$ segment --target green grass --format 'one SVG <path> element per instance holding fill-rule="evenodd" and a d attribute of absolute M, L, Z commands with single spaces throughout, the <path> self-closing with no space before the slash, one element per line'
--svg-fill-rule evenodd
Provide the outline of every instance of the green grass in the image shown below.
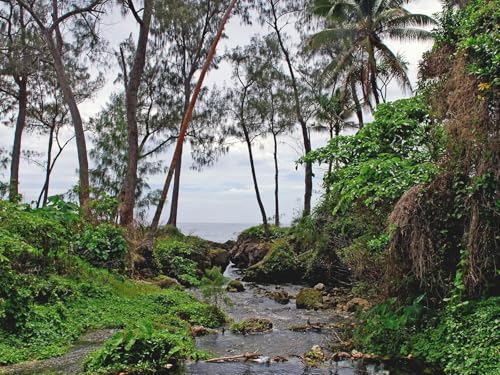
<path fill-rule="evenodd" d="M 68 351 L 74 341 L 86 331 L 95 329 L 131 327 L 141 320 L 149 320 L 155 328 L 172 332 L 189 337 L 189 324 L 198 324 L 213 328 L 219 326 L 224 320 L 224 316 L 219 310 L 200 302 L 188 292 L 179 290 L 169 289 L 163 290 L 152 284 L 133 281 L 106 271 L 96 269 L 75 258 L 69 276 L 48 275 L 44 278 L 40 277 L 32 282 L 32 285 L 48 283 L 52 291 L 57 291 L 57 298 L 51 297 L 49 301 L 37 302 L 30 305 L 25 323 L 13 333 L 0 329 L 0 364 L 8 364 L 27 360 L 48 358 L 63 354 Z"/>

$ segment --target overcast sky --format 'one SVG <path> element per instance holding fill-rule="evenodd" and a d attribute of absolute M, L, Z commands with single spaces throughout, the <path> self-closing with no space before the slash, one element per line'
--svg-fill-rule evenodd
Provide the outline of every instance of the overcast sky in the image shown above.
<path fill-rule="evenodd" d="M 224 155 L 213 167 L 197 172 L 188 168 L 191 164 L 188 151 L 184 153 L 179 210 L 178 222 L 239 223 L 258 223 L 260 217 L 251 178 L 246 147 L 244 144 L 234 144 L 228 154 Z M 280 202 L 283 222 L 289 222 L 300 213 L 303 202 L 303 171 L 300 167 L 296 169 L 295 161 L 302 155 L 301 143 L 292 137 L 281 138 L 279 153 L 280 173 Z M 274 180 L 271 140 L 266 140 L 256 143 L 256 168 L 262 195 L 269 217 L 274 213 L 273 200 Z M 76 145 L 70 144 L 64 152 L 54 169 L 50 191 L 51 195 L 65 192 L 78 182 L 77 170 Z M 23 160 L 20 172 L 20 191 L 28 202 L 37 198 L 43 183 L 43 168 Z M 410 63 L 409 74 L 411 81 L 415 84 L 418 63 L 423 53 L 431 47 L 432 43 L 387 41 L 387 43 L 394 51 L 402 53 Z M 219 51 L 239 45 L 246 45 L 253 34 L 267 32 L 257 26 L 241 26 L 237 20 L 233 19 L 226 28 L 228 38 L 222 42 Z M 116 45 L 134 31 L 135 23 L 129 22 L 117 14 L 107 19 L 103 27 L 104 37 Z M 81 104 L 80 108 L 84 118 L 88 118 L 99 111 L 107 101 L 110 93 L 118 89 L 110 83 L 98 93 L 94 99 Z M 406 7 L 413 12 L 433 15 L 441 9 L 440 0 L 415 0 Z M 23 148 L 43 152 L 46 146 L 46 138 L 27 133 L 23 138 Z M 230 79 L 230 70 L 223 66 L 217 71 L 211 71 L 208 76 L 208 84 L 221 83 Z M 0 130 L 0 146 L 11 150 L 13 137 L 13 130 L 2 126 Z M 324 172 L 323 168 L 315 168 L 315 200 L 319 199 L 321 192 L 321 180 Z M 155 189 L 161 188 L 165 176 L 158 175 L 150 178 L 150 185 Z M 319 147 L 325 144 L 326 140 L 325 136 L 312 134 L 313 147 Z M 397 87 L 392 87 L 389 96 L 392 100 L 409 95 L 401 93 Z M 0 171 L 0 180 L 8 181 L 8 171 Z M 111 70 L 107 81 L 112 82 L 116 75 L 116 70 Z M 164 217 L 168 217 L 168 208 L 165 208 Z M 170 153 L 164 159 L 170 161 Z"/>

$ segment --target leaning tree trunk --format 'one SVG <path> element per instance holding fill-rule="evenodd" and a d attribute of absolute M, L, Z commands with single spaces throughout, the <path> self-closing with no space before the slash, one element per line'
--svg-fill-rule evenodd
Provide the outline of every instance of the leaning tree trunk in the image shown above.
<path fill-rule="evenodd" d="M 180 186 L 180 181 L 182 160 L 182 156 L 183 148 L 181 148 L 178 162 L 176 166 L 174 178 L 174 183 L 172 195 L 172 201 L 169 220 L 168 219 L 168 224 L 172 225 L 176 227 L 177 225 L 177 220 L 178 206 Z"/>
<path fill-rule="evenodd" d="M 126 93 L 126 111 L 128 134 L 128 157 L 127 166 L 120 206 L 120 223 L 122 226 L 129 227 L 133 224 L 135 203 L 135 197 L 137 185 L 137 171 L 139 155 L 137 115 L 138 97 L 138 93 L 145 65 L 148 39 L 153 7 L 153 0 L 145 0 L 142 23 L 140 27 L 138 42 L 133 65 L 129 77 Z"/>
<path fill-rule="evenodd" d="M 241 125 L 242 127 L 248 151 L 250 164 L 251 168 L 252 178 L 258 204 L 262 218 L 264 229 L 266 236 L 269 236 L 269 227 L 265 210 L 261 197 L 258 185 L 256 174 L 254 161 L 251 142 L 248 131 L 245 125 L 242 123 Z"/>
<path fill-rule="evenodd" d="M 238 1 L 239 0 L 232 0 L 226 11 L 219 27 L 215 38 L 212 44 L 206 60 L 199 77 L 198 82 L 194 90 L 187 110 L 184 117 L 174 153 L 171 162 L 170 166 L 161 194 L 150 229 L 146 238 L 146 242 L 152 241 L 160 222 L 161 215 L 168 192 L 174 171 L 178 162 L 179 157 L 187 130 L 195 105 L 203 84 L 203 82 L 216 51 L 217 45 L 222 35 L 225 26 L 230 16 L 232 10 Z"/>
<path fill-rule="evenodd" d="M 74 127 L 79 165 L 79 179 L 80 189 L 79 194 L 80 204 L 83 209 L 85 217 L 90 218 L 89 200 L 90 190 L 88 161 L 86 143 L 81 115 L 68 78 L 65 69 L 60 50 L 57 46 L 49 30 L 45 30 L 45 38 L 53 60 L 58 82 L 63 94 L 64 99 L 69 109 Z"/>
<path fill-rule="evenodd" d="M 21 151 L 22 134 L 26 123 L 27 103 L 28 99 L 27 84 L 27 76 L 16 79 L 19 88 L 18 95 L 18 117 L 17 117 L 12 155 L 11 166 L 9 192 L 9 200 L 12 202 L 18 200 L 19 194 L 18 186 L 19 184 L 19 170 Z"/>

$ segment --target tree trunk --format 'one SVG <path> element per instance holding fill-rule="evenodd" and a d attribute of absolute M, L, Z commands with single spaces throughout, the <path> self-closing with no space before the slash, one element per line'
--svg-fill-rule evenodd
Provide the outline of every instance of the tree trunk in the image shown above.
<path fill-rule="evenodd" d="M 176 227 L 177 225 L 178 204 L 179 200 L 180 184 L 180 180 L 182 168 L 183 143 L 180 146 L 178 161 L 175 169 L 174 182 L 170 214 L 169 218 L 167 223 Z M 185 76 L 184 89 L 184 116 L 188 110 L 191 94 L 191 84 L 192 74 L 189 74 L 187 78 Z"/>
<path fill-rule="evenodd" d="M 275 200 L 275 225 L 278 227 L 280 224 L 279 198 L 279 177 L 278 156 L 278 151 L 277 138 L 276 133 L 273 132 L 274 151 L 273 154 L 274 159 L 275 175 L 275 188 L 274 192 Z"/>
<path fill-rule="evenodd" d="M 89 218 L 91 213 L 88 205 L 90 192 L 89 173 L 86 143 L 82 119 L 68 78 L 64 66 L 60 50 L 56 45 L 50 32 L 46 29 L 44 31 L 47 44 L 53 59 L 58 82 L 63 94 L 65 101 L 68 106 L 74 127 L 79 165 L 79 181 L 80 187 L 79 195 L 80 205 L 83 209 L 85 217 Z"/>
<path fill-rule="evenodd" d="M 12 155 L 11 164 L 9 195 L 9 200 L 13 202 L 18 200 L 19 194 L 18 186 L 19 184 L 19 170 L 21 151 L 22 134 L 26 123 L 27 103 L 28 99 L 27 84 L 27 76 L 16 79 L 19 88 L 18 93 L 18 117 L 17 117 Z"/>
<path fill-rule="evenodd" d="M 172 225 L 177 227 L 177 221 L 178 205 L 180 184 L 181 169 L 183 146 L 180 151 L 179 158 L 178 162 L 176 166 L 174 178 L 174 184 L 173 188 L 171 208 L 170 215 L 168 222 L 168 224 Z"/>
<path fill-rule="evenodd" d="M 294 72 L 289 53 L 284 44 L 278 24 L 278 19 L 275 8 L 274 2 L 270 1 L 272 11 L 274 20 L 273 27 L 277 35 L 280 47 L 284 55 L 290 75 L 293 90 L 295 105 L 295 110 L 302 132 L 305 155 L 311 151 L 311 144 L 307 124 L 302 115 L 300 99 L 297 81 Z M 306 160 L 305 165 L 305 183 L 304 204 L 303 217 L 309 216 L 311 212 L 312 184 L 312 162 Z"/>
<path fill-rule="evenodd" d="M 361 105 L 357 94 L 356 87 L 354 81 L 351 81 L 350 84 L 352 97 L 355 104 L 356 116 L 357 114 L 360 129 L 364 127 L 363 118 L 363 113 Z"/>
<path fill-rule="evenodd" d="M 42 206 L 46 206 L 48 198 L 49 183 L 50 179 L 52 160 L 53 137 L 54 132 L 55 128 L 55 124 L 54 127 L 50 128 L 48 145 L 47 152 L 46 172 L 44 184 L 41 192 L 38 199 L 37 203 L 37 207 L 40 207 L 40 203 Z M 43 201 L 41 200 L 43 196 Z"/>
<path fill-rule="evenodd" d="M 257 180 L 254 162 L 252 149 L 251 142 L 248 131 L 245 125 L 241 123 L 242 128 L 244 133 L 245 141 L 247 145 L 252 176 L 255 191 L 257 200 L 261 214 L 265 232 L 267 237 L 269 234 L 269 226 L 267 221 L 267 217 L 260 193 Z"/>
<path fill-rule="evenodd" d="M 137 183 L 137 170 L 139 155 L 137 118 L 138 93 L 145 65 L 148 39 L 153 7 L 153 0 L 145 0 L 144 5 L 142 24 L 140 26 L 137 48 L 135 54 L 134 62 L 130 73 L 126 93 L 126 110 L 128 133 L 128 156 L 127 167 L 120 207 L 120 222 L 122 226 L 128 227 L 133 224 L 135 203 L 135 198 Z"/>
<path fill-rule="evenodd" d="M 188 109 L 184 117 L 174 153 L 171 162 L 170 166 L 155 213 L 151 226 L 146 239 L 146 243 L 152 241 L 158 227 L 164 205 L 168 192 L 174 171 L 179 158 L 185 136 L 193 110 L 202 87 L 204 79 L 215 54 L 218 43 L 222 35 L 225 26 L 230 16 L 232 10 L 238 1 L 239 0 L 232 0 L 228 7 L 220 24 L 215 38 L 212 44 L 206 60 L 201 72 L 196 86 L 193 92 Z"/>

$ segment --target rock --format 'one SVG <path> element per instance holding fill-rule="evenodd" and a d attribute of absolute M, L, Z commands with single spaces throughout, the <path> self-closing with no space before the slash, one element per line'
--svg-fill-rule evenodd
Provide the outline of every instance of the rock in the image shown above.
<path fill-rule="evenodd" d="M 235 245 L 231 251 L 230 256 L 230 260 L 235 264 L 237 268 L 244 269 L 249 267 L 257 263 L 263 259 L 270 249 L 270 243 L 259 239 L 245 239 L 247 240 L 238 241 Z"/>
<path fill-rule="evenodd" d="M 314 288 L 315 289 L 319 291 L 323 291 L 325 289 L 325 285 L 323 283 L 319 283 L 315 285 Z"/>
<path fill-rule="evenodd" d="M 321 292 L 315 289 L 311 288 L 303 288 L 298 294 L 296 298 L 296 305 L 298 309 L 311 309 L 318 308 L 318 306 L 322 304 L 322 297 Z"/>
<path fill-rule="evenodd" d="M 230 292 L 242 292 L 246 289 L 245 288 L 243 284 L 240 280 L 232 280 L 228 283 L 227 288 L 227 290 Z"/>
<path fill-rule="evenodd" d="M 288 242 L 282 239 L 278 239 L 272 243 L 269 251 L 262 260 L 248 268 L 243 279 L 242 280 L 269 283 L 296 282 L 302 278 L 303 271 L 299 262 L 297 256 Z"/>
<path fill-rule="evenodd" d="M 325 354 L 319 345 L 314 345 L 309 351 L 304 354 L 304 358 L 306 362 L 309 366 L 316 366 L 318 362 L 322 362 L 326 359 Z"/>
<path fill-rule="evenodd" d="M 350 312 L 354 312 L 358 310 L 358 309 L 362 309 L 364 311 L 368 310 L 371 306 L 371 304 L 365 299 L 356 297 L 347 302 L 347 303 L 344 308 L 344 311 Z"/>
<path fill-rule="evenodd" d="M 160 275 L 154 279 L 154 284 L 158 286 L 163 289 L 168 288 L 174 287 L 178 288 L 182 288 L 181 283 L 180 285 L 179 281 L 174 278 L 164 275 Z"/>
<path fill-rule="evenodd" d="M 285 305 L 289 303 L 290 299 L 290 297 L 286 291 L 281 290 L 281 291 L 270 292 L 269 291 L 268 296 L 277 302 Z"/>
<path fill-rule="evenodd" d="M 209 333 L 209 330 L 206 328 L 202 326 L 196 326 L 196 325 L 191 327 L 191 332 L 192 336 L 196 337 L 205 335 Z"/>
<path fill-rule="evenodd" d="M 230 256 L 229 251 L 228 251 L 222 248 L 213 248 L 209 250 L 208 255 L 209 260 L 212 267 L 216 266 L 221 268 L 222 272 L 228 265 Z"/>
<path fill-rule="evenodd" d="M 235 323 L 231 325 L 230 330 L 234 333 L 250 334 L 255 333 L 262 333 L 271 331 L 273 327 L 272 323 L 269 319 L 261 318 L 249 318 Z"/>

